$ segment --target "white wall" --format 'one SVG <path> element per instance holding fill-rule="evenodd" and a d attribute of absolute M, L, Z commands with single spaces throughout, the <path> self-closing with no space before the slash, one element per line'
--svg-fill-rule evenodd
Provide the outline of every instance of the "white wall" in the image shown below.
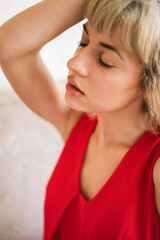
<path fill-rule="evenodd" d="M 66 66 L 67 61 L 72 57 L 77 46 L 77 42 L 80 40 L 82 28 L 82 22 L 68 30 L 60 36 L 46 45 L 41 51 L 41 55 L 45 63 L 57 82 L 62 80 L 62 81 L 66 80 L 66 78 L 68 70 Z M 38 0 L 0 0 L 0 25 L 13 16 L 27 8 L 39 2 Z M 6 86 L 8 86 L 8 82 L 5 77 L 0 67 L 0 88 Z"/>

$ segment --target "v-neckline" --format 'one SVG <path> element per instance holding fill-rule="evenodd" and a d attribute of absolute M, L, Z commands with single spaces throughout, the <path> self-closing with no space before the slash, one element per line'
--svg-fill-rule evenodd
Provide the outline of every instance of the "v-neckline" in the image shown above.
<path fill-rule="evenodd" d="M 97 122 L 97 118 L 95 118 L 93 124 L 93 125 L 89 133 L 87 140 L 84 145 L 83 150 L 82 158 L 80 164 L 80 166 L 78 172 L 78 193 L 84 201 L 88 204 L 89 204 L 93 202 L 102 194 L 104 190 L 110 183 L 115 176 L 116 174 L 121 168 L 124 164 L 124 162 L 128 162 L 126 160 L 130 154 L 136 147 L 141 140 L 148 134 L 151 133 L 148 131 L 144 132 L 136 141 L 129 149 L 121 160 L 120 162 L 114 171 L 108 179 L 100 189 L 95 195 L 94 197 L 93 197 L 89 200 L 87 200 L 84 196 L 81 191 L 80 177 L 81 175 L 82 167 L 87 150 L 91 136 L 96 126 Z"/>

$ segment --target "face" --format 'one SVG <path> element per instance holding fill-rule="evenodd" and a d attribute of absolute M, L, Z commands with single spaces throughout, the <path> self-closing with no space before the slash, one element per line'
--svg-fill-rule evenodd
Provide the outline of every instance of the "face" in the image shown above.
<path fill-rule="evenodd" d="M 88 112 L 99 113 L 119 111 L 136 103 L 142 104 L 143 95 L 139 85 L 142 71 L 142 67 L 135 55 L 128 52 L 125 48 L 120 37 L 120 33 L 117 28 L 111 36 L 107 36 L 102 32 L 95 32 L 88 22 L 83 27 L 83 32 L 81 41 L 73 58 L 69 60 L 67 64 L 69 71 L 68 82 L 66 86 L 66 93 L 65 97 L 68 104 L 74 109 L 84 112 Z"/>

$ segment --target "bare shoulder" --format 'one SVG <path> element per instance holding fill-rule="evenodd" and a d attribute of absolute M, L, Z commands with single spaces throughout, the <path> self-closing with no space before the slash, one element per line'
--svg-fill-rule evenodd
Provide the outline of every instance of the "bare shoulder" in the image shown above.
<path fill-rule="evenodd" d="M 155 195 L 156 203 L 159 214 L 160 216 L 160 157 L 159 157 L 156 162 L 153 169 L 153 179 L 155 190 Z"/>

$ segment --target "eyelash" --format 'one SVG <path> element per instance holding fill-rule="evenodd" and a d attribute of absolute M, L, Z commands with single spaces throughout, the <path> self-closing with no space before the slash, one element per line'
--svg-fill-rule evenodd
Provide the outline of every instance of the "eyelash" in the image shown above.
<path fill-rule="evenodd" d="M 98 64 L 103 67 L 109 69 L 113 67 L 103 62 L 100 56 L 99 56 L 98 60 Z M 83 44 L 80 40 L 80 42 L 78 42 L 78 46 L 82 47 L 86 47 L 88 45 L 84 43 Z"/>

